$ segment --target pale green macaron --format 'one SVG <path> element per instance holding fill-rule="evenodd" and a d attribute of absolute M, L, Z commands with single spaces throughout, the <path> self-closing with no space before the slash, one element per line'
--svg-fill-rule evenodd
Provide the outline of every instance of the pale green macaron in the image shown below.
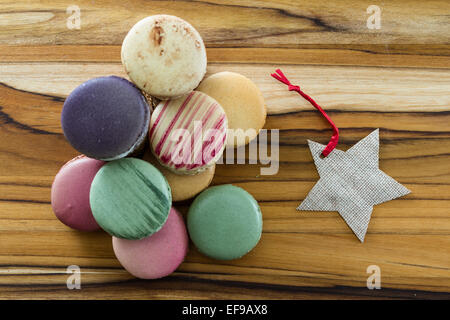
<path fill-rule="evenodd" d="M 90 205 L 95 219 L 102 229 L 115 237 L 127 239 L 141 239 L 159 231 L 166 221 L 170 211 L 172 201 L 170 188 L 164 176 L 152 165 L 145 161 L 134 158 L 125 158 L 118 160 L 112 161 L 103 166 L 96 175 L 92 183 L 90 193 Z"/>
<path fill-rule="evenodd" d="M 199 251 L 212 258 L 220 260 L 230 260 L 239 258 L 243 256 L 253 249 L 259 241 L 262 233 L 262 216 L 260 208 L 257 202 L 248 192 L 241 188 L 229 184 L 211 187 L 202 192 L 193 202 L 189 209 L 187 220 L 189 234 L 193 242 Z"/>

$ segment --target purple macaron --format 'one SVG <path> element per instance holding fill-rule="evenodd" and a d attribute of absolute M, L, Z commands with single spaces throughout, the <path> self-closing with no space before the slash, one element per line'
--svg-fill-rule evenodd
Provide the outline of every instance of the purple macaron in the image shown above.
<path fill-rule="evenodd" d="M 100 228 L 93 216 L 90 205 L 89 198 L 91 184 L 97 172 L 106 163 L 102 161 L 93 159 L 80 155 L 67 162 L 59 171 L 55 177 L 52 185 L 51 194 L 51 202 L 52 208 L 57 218 L 66 225 L 74 229 L 82 231 L 93 231 Z"/>
<path fill-rule="evenodd" d="M 72 91 L 65 101 L 62 112 L 61 119 L 62 128 L 65 136 L 72 146 L 81 153 L 89 157 L 106 161 L 118 159 L 134 153 L 141 149 L 145 143 L 148 130 L 150 115 L 150 110 L 146 100 L 139 89 L 127 80 L 116 76 L 108 76 L 91 79 L 85 82 Z"/>

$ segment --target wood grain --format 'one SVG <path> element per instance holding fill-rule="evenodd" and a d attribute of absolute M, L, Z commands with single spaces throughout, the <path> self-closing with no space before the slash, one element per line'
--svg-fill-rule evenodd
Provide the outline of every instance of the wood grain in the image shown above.
<path fill-rule="evenodd" d="M 5 1 L 0 11 L 0 20 L 2 24 L 0 35 L 0 43 L 7 44 L 120 44 L 128 30 L 139 20 L 149 15 L 161 13 L 177 15 L 190 22 L 197 28 L 204 38 L 208 46 L 233 47 L 237 45 L 262 47 L 272 47 L 277 46 L 298 47 L 304 44 L 384 44 L 446 44 L 450 36 L 448 18 L 444 13 L 450 9 L 450 4 L 444 0 L 422 2 L 418 0 L 397 0 L 382 4 L 382 32 L 367 28 L 367 8 L 371 3 L 355 0 L 330 2 L 326 0 L 311 1 L 307 3 L 289 0 L 277 1 L 219 1 L 215 0 L 203 1 L 149 1 L 139 0 L 122 2 L 110 1 L 94 2 L 87 0 L 77 1 L 81 14 L 81 29 L 74 32 L 66 27 L 67 14 L 66 9 L 73 2 L 51 0 L 28 3 L 21 3 Z M 11 33 L 18 36 L 11 38 Z"/>
<path fill-rule="evenodd" d="M 221 63 L 229 62 L 235 64 L 245 63 L 250 64 L 264 64 L 327 65 L 376 66 L 409 67 L 444 68 L 448 66 L 449 47 L 445 45 L 344 45 L 340 44 L 334 45 L 310 45 L 306 44 L 299 48 L 258 48 L 244 47 L 230 48 L 222 47 L 218 48 L 212 47 L 207 47 L 208 62 Z M 120 62 L 120 45 L 50 45 L 46 46 L 32 45 L 27 45 L 27 49 L 24 53 L 22 46 L 6 45 L 0 45 L 0 59 L 4 62 L 93 62 L 97 63 L 104 62 Z"/>
<path fill-rule="evenodd" d="M 1 1 L 0 18 L 0 299 L 109 299 L 214 299 L 391 298 L 450 299 L 450 157 L 449 30 L 447 1 L 393 1 L 382 3 L 382 29 L 367 30 L 367 1 L 286 1 L 150 1 L 104 2 L 78 1 L 82 20 L 81 30 L 67 30 L 66 25 L 68 1 L 17 2 Z M 152 281 L 137 280 L 123 270 L 113 254 L 110 236 L 102 232 L 84 233 L 71 230 L 55 219 L 50 207 L 50 189 L 53 178 L 61 165 L 77 154 L 63 137 L 59 120 L 64 98 L 78 85 L 89 78 L 112 74 L 125 76 L 120 61 L 120 44 L 128 29 L 142 17 L 161 12 L 178 15 L 190 21 L 202 34 L 208 48 L 208 74 L 224 70 L 239 72 L 251 78 L 263 92 L 269 115 L 265 128 L 280 130 L 280 160 L 278 174 L 271 176 L 260 176 L 261 165 L 218 165 L 213 184 L 233 183 L 246 189 L 259 201 L 264 217 L 263 237 L 255 250 L 238 261 L 220 262 L 204 257 L 192 246 L 186 260 L 174 274 L 164 279 Z M 375 207 L 365 243 L 360 243 L 336 212 L 297 212 L 295 208 L 318 179 L 307 145 L 307 138 L 326 143 L 331 133 L 327 123 L 303 100 L 269 77 L 270 72 L 280 65 L 291 81 L 299 85 L 322 105 L 340 128 L 341 136 L 339 148 L 345 150 L 376 128 L 380 128 L 380 168 L 413 191 L 410 195 Z M 79 264 L 82 271 L 82 290 L 67 290 L 66 267 Z M 374 264 L 381 268 L 382 290 L 366 289 L 367 267 Z M 184 214 L 190 202 L 186 200 L 177 206 Z"/>

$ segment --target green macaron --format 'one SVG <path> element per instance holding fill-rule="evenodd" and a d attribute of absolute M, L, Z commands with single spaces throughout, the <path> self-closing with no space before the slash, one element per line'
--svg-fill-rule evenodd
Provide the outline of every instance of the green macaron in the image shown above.
<path fill-rule="evenodd" d="M 97 173 L 92 183 L 90 191 L 90 205 L 95 219 L 102 229 L 115 237 L 127 239 L 141 239 L 159 231 L 166 221 L 170 211 L 172 201 L 170 188 L 165 178 L 154 166 L 143 160 L 132 158 L 125 158 L 118 160 L 112 161 L 103 166 Z"/>
<path fill-rule="evenodd" d="M 258 203 L 248 192 L 241 188 L 231 185 L 221 185 L 208 188 L 199 195 L 193 202 L 189 209 L 187 220 L 189 234 L 193 242 L 199 251 L 212 258 L 220 260 L 230 260 L 239 258 L 243 256 L 253 249 L 259 241 L 262 233 L 262 215 Z"/>

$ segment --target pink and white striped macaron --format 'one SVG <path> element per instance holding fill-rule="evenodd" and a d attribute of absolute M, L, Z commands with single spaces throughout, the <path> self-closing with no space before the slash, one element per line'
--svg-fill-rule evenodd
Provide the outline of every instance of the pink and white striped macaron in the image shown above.
<path fill-rule="evenodd" d="M 152 113 L 149 130 L 149 138 L 152 151 L 161 164 L 176 173 L 183 174 L 194 174 L 203 170 L 215 163 L 223 153 L 227 131 L 227 120 L 225 112 L 216 100 L 201 92 L 194 91 L 189 94 L 176 99 L 161 101 Z"/>

